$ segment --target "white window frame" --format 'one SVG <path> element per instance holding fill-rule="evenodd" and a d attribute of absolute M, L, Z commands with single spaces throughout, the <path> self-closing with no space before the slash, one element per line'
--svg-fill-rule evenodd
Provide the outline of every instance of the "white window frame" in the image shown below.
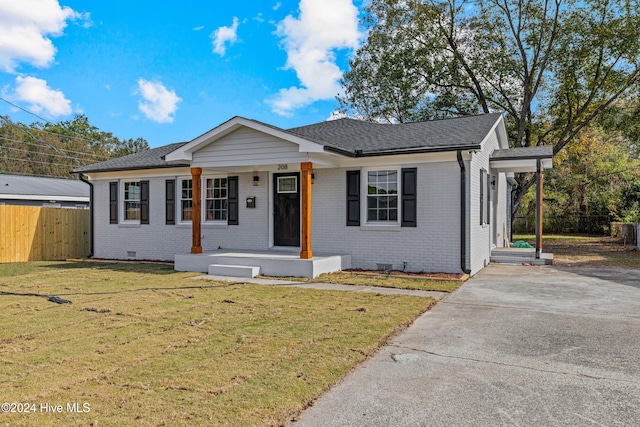
<path fill-rule="evenodd" d="M 276 192 L 279 194 L 290 194 L 297 193 L 298 191 L 298 175 L 290 175 L 286 176 L 281 176 L 277 177 L 276 184 Z M 295 183 L 295 189 L 291 190 L 280 191 L 280 187 L 279 185 L 281 180 L 287 180 L 289 179 L 293 179 Z"/>
<path fill-rule="evenodd" d="M 140 218 L 134 219 L 126 219 L 126 206 L 125 208 L 127 202 L 134 199 L 126 199 L 126 193 L 125 189 L 127 184 L 136 183 L 138 184 L 138 188 L 140 189 L 139 196 L 141 196 L 141 180 L 139 179 L 123 179 L 120 181 L 119 190 L 121 195 L 121 199 L 119 202 L 119 214 L 121 219 L 120 223 L 125 224 L 140 224 Z M 138 204 L 141 205 L 141 197 L 138 197 Z M 141 206 L 139 208 L 139 213 L 141 210 Z"/>
<path fill-rule="evenodd" d="M 191 224 L 193 220 L 184 220 L 182 206 L 183 200 L 190 200 L 188 199 L 183 199 L 182 195 L 183 181 L 192 181 L 192 179 L 189 175 L 184 177 L 177 177 L 176 196 L 176 212 L 177 224 Z M 193 216 L 193 182 L 192 182 L 191 189 L 192 212 Z"/>
<path fill-rule="evenodd" d="M 208 175 L 202 177 L 202 198 L 201 196 L 202 208 L 201 212 L 202 214 L 202 224 L 215 224 L 228 225 L 228 194 L 229 196 L 228 175 Z M 215 200 L 227 200 L 225 211 L 226 211 L 226 219 L 207 219 L 207 200 L 213 200 L 215 205 Z M 226 198 L 207 198 L 207 180 L 213 180 L 214 184 L 216 179 L 226 179 Z M 216 188 L 213 186 L 212 190 Z M 214 207 L 214 213 L 215 211 L 215 206 Z"/>
<path fill-rule="evenodd" d="M 374 227 L 401 227 L 401 166 L 379 166 L 377 167 L 373 167 L 363 168 L 361 171 L 361 195 L 360 199 L 361 211 L 361 224 Z M 395 195 L 397 202 L 397 216 L 396 220 L 388 220 L 376 221 L 368 219 L 368 199 L 369 195 L 368 190 L 369 176 L 369 172 L 378 172 L 380 171 L 391 171 L 396 172 L 397 180 L 397 191 Z"/>

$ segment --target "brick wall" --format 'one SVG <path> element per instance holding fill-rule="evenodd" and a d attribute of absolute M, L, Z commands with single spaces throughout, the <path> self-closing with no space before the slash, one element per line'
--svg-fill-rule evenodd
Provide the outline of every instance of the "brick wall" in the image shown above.
<path fill-rule="evenodd" d="M 460 229 L 459 168 L 457 162 L 439 162 L 416 165 L 403 165 L 403 167 L 417 167 L 418 191 L 417 196 L 418 216 L 417 227 L 405 227 L 382 231 L 368 227 L 346 226 L 346 171 L 354 168 L 345 169 L 315 170 L 315 182 L 313 186 L 312 226 L 312 248 L 315 253 L 351 253 L 353 268 L 375 269 L 377 263 L 392 264 L 394 269 L 403 269 L 403 260 L 407 262 L 407 271 L 451 272 L 460 273 L 459 250 Z"/>

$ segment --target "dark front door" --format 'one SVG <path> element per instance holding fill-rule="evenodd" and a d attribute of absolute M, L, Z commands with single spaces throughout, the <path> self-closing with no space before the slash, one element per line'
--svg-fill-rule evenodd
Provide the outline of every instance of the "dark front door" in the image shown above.
<path fill-rule="evenodd" d="M 286 174 L 274 174 L 274 246 L 300 246 L 300 204 L 299 173 L 290 173 Z"/>

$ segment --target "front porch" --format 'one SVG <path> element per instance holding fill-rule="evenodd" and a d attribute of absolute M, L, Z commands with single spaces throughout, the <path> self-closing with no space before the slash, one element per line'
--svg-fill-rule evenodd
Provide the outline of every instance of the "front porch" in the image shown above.
<path fill-rule="evenodd" d="M 217 250 L 200 253 L 180 254 L 175 254 L 175 271 L 205 272 L 209 274 L 239 277 L 254 277 L 258 275 L 285 277 L 301 277 L 314 278 L 322 274 L 351 268 L 351 255 L 345 254 L 315 254 L 309 259 L 300 258 L 300 252 L 276 250 L 257 251 L 241 250 Z"/>

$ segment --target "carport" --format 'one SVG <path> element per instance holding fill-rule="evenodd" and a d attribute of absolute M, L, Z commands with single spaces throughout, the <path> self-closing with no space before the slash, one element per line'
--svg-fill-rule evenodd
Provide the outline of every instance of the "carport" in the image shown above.
<path fill-rule="evenodd" d="M 541 260 L 542 246 L 543 224 L 542 218 L 543 214 L 543 175 L 545 169 L 549 169 L 553 167 L 553 146 L 537 146 L 535 147 L 519 147 L 494 151 L 490 160 L 490 165 L 492 170 L 498 172 L 504 172 L 513 182 L 513 177 L 515 173 L 536 173 L 536 213 L 535 234 L 536 238 L 535 245 L 535 260 Z M 509 203 L 509 210 L 511 210 L 511 203 Z"/>

